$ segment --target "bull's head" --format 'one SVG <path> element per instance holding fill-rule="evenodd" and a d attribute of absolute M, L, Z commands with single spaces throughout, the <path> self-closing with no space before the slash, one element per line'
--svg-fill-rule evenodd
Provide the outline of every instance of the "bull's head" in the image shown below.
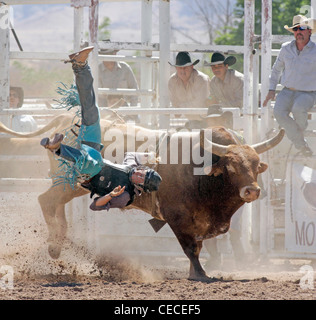
<path fill-rule="evenodd" d="M 266 163 L 260 161 L 258 154 L 260 154 L 276 146 L 282 139 L 284 135 L 284 131 L 282 128 L 279 133 L 274 137 L 268 140 L 251 146 L 247 145 L 229 145 L 227 146 L 218 144 L 210 141 L 204 137 L 208 143 L 203 144 L 204 149 L 220 157 L 219 161 L 214 164 L 210 167 L 205 167 L 205 173 L 208 175 L 212 175 L 217 176 L 221 174 L 228 178 L 231 185 L 238 187 L 240 197 L 246 202 L 251 202 L 257 199 L 260 195 L 260 188 L 257 182 L 258 173 L 259 174 L 263 172 L 269 167 Z"/>

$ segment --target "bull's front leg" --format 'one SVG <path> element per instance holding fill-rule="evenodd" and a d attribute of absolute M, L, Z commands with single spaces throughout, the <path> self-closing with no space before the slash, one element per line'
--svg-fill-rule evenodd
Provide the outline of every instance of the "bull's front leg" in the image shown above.
<path fill-rule="evenodd" d="M 190 261 L 190 265 L 189 280 L 204 281 L 206 281 L 210 279 L 206 274 L 200 263 L 199 258 L 200 253 L 202 246 L 202 241 L 197 241 L 193 236 L 186 234 L 180 234 L 182 235 L 177 235 L 178 240 L 182 247 L 184 252 L 189 259 Z"/>

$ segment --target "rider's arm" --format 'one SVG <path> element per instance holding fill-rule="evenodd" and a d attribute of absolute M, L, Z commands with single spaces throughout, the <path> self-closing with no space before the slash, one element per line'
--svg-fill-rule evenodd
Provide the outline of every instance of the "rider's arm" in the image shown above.
<path fill-rule="evenodd" d="M 120 185 L 113 190 L 113 191 L 108 194 L 104 196 L 95 198 L 93 202 L 90 206 L 90 209 L 95 211 L 102 210 L 109 210 L 111 206 L 111 208 L 123 208 L 127 204 L 130 199 L 130 197 L 129 193 L 125 191 L 125 185 L 122 189 Z"/>

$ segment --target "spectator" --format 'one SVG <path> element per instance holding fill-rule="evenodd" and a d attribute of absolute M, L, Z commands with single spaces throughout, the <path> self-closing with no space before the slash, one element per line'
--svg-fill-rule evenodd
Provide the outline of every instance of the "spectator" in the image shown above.
<path fill-rule="evenodd" d="M 102 61 L 99 65 L 99 88 L 110 88 L 115 89 L 119 88 L 130 89 L 138 89 L 138 84 L 135 76 L 130 66 L 126 63 L 122 61 Z M 109 107 L 117 103 L 117 106 L 135 106 L 138 104 L 138 96 L 133 96 L 111 95 L 102 94 L 99 98 L 99 103 L 100 107 Z M 99 54 L 110 55 L 115 55 L 119 50 L 112 50 L 100 50 Z M 118 102 L 122 99 L 120 103 Z"/>
<path fill-rule="evenodd" d="M 211 66 L 212 71 L 214 75 L 210 82 L 210 100 L 209 104 L 220 104 L 224 107 L 234 107 L 243 108 L 243 90 L 244 76 L 239 72 L 233 69 L 228 68 L 236 63 L 236 58 L 233 56 L 229 56 L 225 58 L 225 56 L 219 52 L 215 52 L 212 56 L 211 63 L 204 63 L 205 66 Z"/>
<path fill-rule="evenodd" d="M 13 115 L 11 121 L 11 129 L 18 132 L 29 132 L 36 131 L 37 129 L 37 124 L 35 120 L 32 116 L 28 115 L 24 115 L 22 114 L 20 115 Z M 24 100 L 24 93 L 22 88 L 20 87 L 10 87 L 10 108 L 15 108 L 13 109 L 21 108 L 23 104 Z"/>
<path fill-rule="evenodd" d="M 202 108 L 207 107 L 210 87 L 209 89 L 210 80 L 209 76 L 195 69 L 194 66 L 200 61 L 198 60 L 192 62 L 189 52 L 179 52 L 177 55 L 175 64 L 170 64 L 176 68 L 176 72 L 172 74 L 168 81 L 169 95 L 172 106 L 176 108 Z M 190 120 L 200 120 L 200 115 L 191 115 L 186 117 Z"/>
<path fill-rule="evenodd" d="M 282 45 L 280 52 L 272 68 L 270 79 L 269 91 L 263 103 L 264 108 L 269 100 L 275 99 L 275 92 L 277 85 L 281 78 L 281 84 L 283 88 L 277 96 L 274 107 L 274 115 L 279 125 L 285 129 L 287 136 L 298 150 L 305 156 L 311 156 L 313 152 L 308 145 L 304 137 L 304 132 L 307 127 L 308 111 L 314 106 L 316 98 L 316 48 L 315 43 L 310 40 L 311 34 L 315 32 L 313 24 L 314 20 L 308 19 L 304 16 L 300 15 L 293 16 L 293 26 L 289 27 L 287 25 L 283 27 L 294 34 L 295 39 Z"/>

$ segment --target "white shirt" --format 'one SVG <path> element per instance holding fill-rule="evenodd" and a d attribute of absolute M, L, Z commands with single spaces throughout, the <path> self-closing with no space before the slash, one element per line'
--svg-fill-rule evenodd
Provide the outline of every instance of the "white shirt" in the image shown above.
<path fill-rule="evenodd" d="M 11 125 L 11 129 L 18 132 L 32 132 L 37 130 L 37 124 L 33 117 L 29 115 L 16 115 L 12 117 Z"/>
<path fill-rule="evenodd" d="M 244 78 L 243 74 L 233 69 L 227 69 L 225 76 L 224 81 L 223 81 L 215 76 L 211 79 L 210 86 L 210 95 L 216 99 L 218 103 L 225 107 L 236 107 L 243 108 L 243 90 Z"/>
<path fill-rule="evenodd" d="M 284 87 L 293 88 L 297 90 L 308 91 L 316 91 L 316 46 L 314 42 L 310 41 L 305 46 L 302 51 L 299 51 L 296 46 L 296 42 L 294 39 L 293 41 L 285 43 L 282 46 L 276 61 L 274 63 L 270 77 L 270 90 L 275 90 L 278 83 L 280 82 Z"/>
<path fill-rule="evenodd" d="M 207 103 L 209 95 L 209 90 L 210 80 L 209 76 L 195 69 L 193 69 L 189 80 L 186 87 L 183 82 L 177 75 L 177 73 L 172 74 L 168 82 L 169 95 L 171 103 L 174 108 L 202 108 L 207 107 Z M 197 119 L 201 117 L 192 115 L 190 116 L 188 115 L 187 117 L 192 120 Z"/>
<path fill-rule="evenodd" d="M 104 66 L 103 62 L 99 64 L 99 70 L 98 68 L 99 76 L 99 88 L 110 88 L 114 89 L 118 88 L 131 89 L 138 89 L 138 85 L 134 74 L 130 66 L 126 63 L 121 61 L 115 63 L 113 70 L 110 70 Z M 129 102 L 132 106 L 136 106 L 138 102 L 138 96 L 124 96 L 124 99 Z M 106 99 L 102 99 L 102 95 L 100 95 L 100 107 L 106 107 Z M 119 99 L 121 97 L 112 95 L 111 94 L 110 98 L 115 98 Z"/>

